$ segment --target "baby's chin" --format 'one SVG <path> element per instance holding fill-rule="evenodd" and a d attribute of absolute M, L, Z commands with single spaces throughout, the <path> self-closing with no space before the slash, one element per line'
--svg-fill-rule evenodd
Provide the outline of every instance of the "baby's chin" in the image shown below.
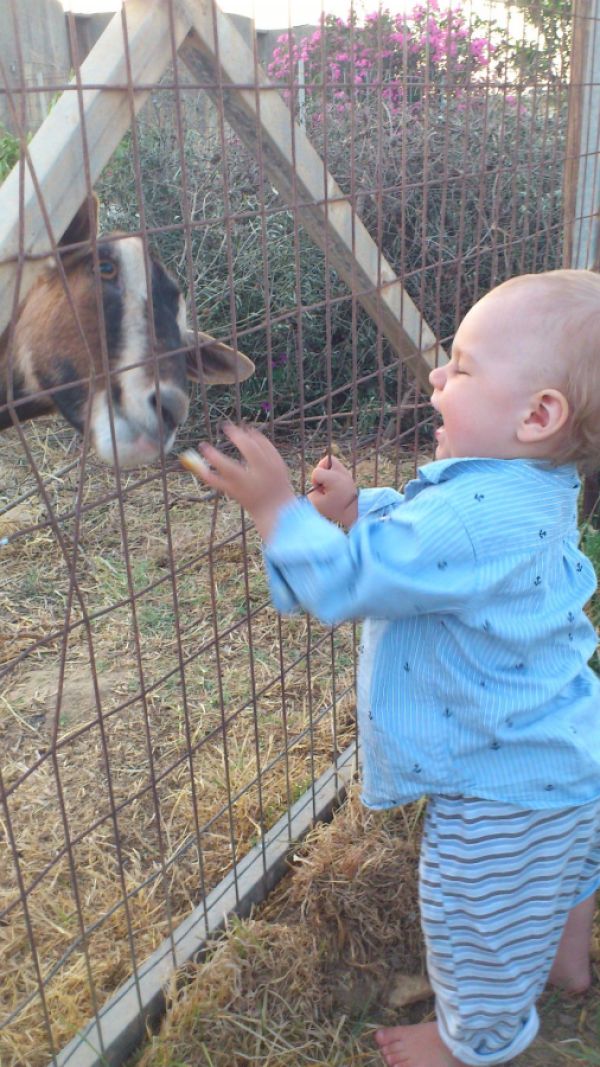
<path fill-rule="evenodd" d="M 449 458 L 449 450 L 448 450 L 445 432 L 443 427 L 438 427 L 435 432 L 436 443 L 435 456 L 435 460 Z"/>

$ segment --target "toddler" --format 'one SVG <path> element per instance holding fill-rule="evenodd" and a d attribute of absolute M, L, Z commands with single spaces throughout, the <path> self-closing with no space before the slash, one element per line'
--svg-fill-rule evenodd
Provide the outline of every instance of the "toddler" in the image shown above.
<path fill-rule="evenodd" d="M 324 458 L 313 472 L 311 498 L 295 498 L 283 458 L 258 430 L 229 426 L 226 432 L 243 457 L 243 464 L 204 444 L 205 483 L 235 499 L 250 512 L 262 537 L 273 600 L 279 611 L 306 610 L 328 624 L 364 618 L 358 693 L 364 803 L 377 810 L 399 805 L 425 794 L 429 797 L 420 862 L 420 903 L 429 975 L 436 999 L 436 1022 L 380 1029 L 375 1036 L 387 1067 L 450 1067 L 503 1063 L 523 1052 L 538 1031 L 536 1002 L 548 980 L 576 994 L 588 988 L 595 891 L 600 884 L 600 681 L 588 665 L 597 640 L 583 609 L 596 586 L 592 565 L 578 549 L 576 514 L 580 472 L 600 467 L 600 276 L 586 271 L 561 270 L 511 279 L 490 292 L 471 309 L 457 330 L 450 362 L 431 371 L 432 405 L 440 417 L 435 461 L 424 465 L 402 494 L 387 488 L 359 490 L 339 460 Z"/>

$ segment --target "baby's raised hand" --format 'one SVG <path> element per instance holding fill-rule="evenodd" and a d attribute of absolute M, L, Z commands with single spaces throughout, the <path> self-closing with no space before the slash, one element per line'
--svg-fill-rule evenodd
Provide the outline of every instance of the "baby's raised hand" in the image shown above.
<path fill-rule="evenodd" d="M 348 528 L 358 519 L 358 491 L 351 474 L 347 469 L 334 455 L 323 457 L 313 471 L 311 477 L 313 489 L 308 498 L 321 515 Z"/>
<path fill-rule="evenodd" d="M 199 445 L 201 456 L 195 459 L 184 453 L 181 461 L 199 478 L 213 488 L 236 500 L 250 513 L 261 536 L 266 540 L 274 528 L 280 508 L 295 499 L 285 462 L 271 442 L 257 429 L 228 423 L 224 427 L 224 432 L 240 453 L 244 462 L 240 462 L 227 456 L 207 443 Z"/>

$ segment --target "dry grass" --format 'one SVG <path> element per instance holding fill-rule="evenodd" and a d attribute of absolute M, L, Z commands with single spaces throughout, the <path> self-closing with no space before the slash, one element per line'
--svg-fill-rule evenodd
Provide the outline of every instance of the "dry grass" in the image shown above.
<path fill-rule="evenodd" d="M 4 1019 L 27 1003 L 0 1033 L 2 1067 L 38 1067 L 59 1049 L 132 971 L 132 954 L 141 962 L 232 865 L 231 831 L 237 859 L 354 737 L 352 628 L 334 634 L 302 618 L 285 620 L 280 636 L 276 614 L 269 608 L 258 543 L 252 531 L 242 540 L 238 509 L 222 502 L 216 512 L 189 476 L 170 460 L 165 491 L 157 470 L 124 475 L 122 513 L 115 492 L 115 473 L 90 462 L 82 475 L 67 427 L 45 420 L 26 429 L 29 446 L 45 487 L 45 501 L 15 434 L 0 436 L 0 539 L 9 538 L 0 551 L 0 747 L 7 802 L 1 814 L 5 850 L 0 900 L 0 997 Z M 161 1035 L 142 1055 L 143 1066 L 198 1063 L 209 1067 L 322 1065 L 351 1067 L 380 1063 L 371 1038 L 374 1025 L 398 1017 L 388 1002 L 402 995 L 397 974 L 422 974 L 415 873 L 419 807 L 386 815 L 364 815 L 354 799 L 330 826 L 316 829 L 295 870 L 253 922 L 234 924 L 209 961 L 180 979 Z M 543 1034 L 518 1067 L 569 1067 L 578 1062 L 598 1063 L 600 1000 L 597 989 L 582 1003 L 546 998 Z M 432 1010 L 429 1002 L 401 1010 L 400 1018 L 412 1019 Z M 360 465 L 361 484 L 370 484 L 375 468 L 365 459 Z M 85 507 L 78 530 L 71 514 L 79 494 Z M 379 460 L 379 481 L 394 479 L 390 464 Z M 70 589 L 69 562 L 76 555 L 77 594 Z M 45 1006 L 41 1002 L 32 942 L 43 983 Z M 45 527 L 49 507 L 57 522 Z M 282 687 L 280 655 L 287 669 Z"/>
<path fill-rule="evenodd" d="M 351 741 L 354 729 L 352 628 L 341 628 L 332 638 L 324 627 L 301 618 L 284 620 L 281 644 L 276 613 L 270 610 L 257 537 L 251 529 L 242 538 L 238 508 L 222 501 L 216 511 L 189 475 L 170 459 L 164 488 L 158 469 L 124 473 L 122 512 L 113 472 L 89 459 L 82 474 L 70 430 L 57 421 L 44 420 L 27 426 L 27 441 L 44 487 L 45 499 L 25 452 L 13 430 L 0 437 L 0 537 L 9 539 L 0 549 L 0 747 L 7 804 L 1 813 L 5 854 L 0 899 L 0 999 L 4 1021 L 25 1001 L 29 1002 L 0 1033 L 0 1062 L 8 1067 L 46 1063 L 52 1044 L 59 1049 L 132 971 L 132 954 L 140 963 L 232 865 L 232 845 L 238 859 L 329 764 L 333 753 Z M 360 476 L 367 485 L 374 469 L 365 462 Z M 72 514 L 79 497 L 83 508 L 79 524 Z M 45 1009 L 39 994 L 38 968 L 43 980 Z M 286 668 L 282 685 L 280 656 Z"/>
<path fill-rule="evenodd" d="M 164 1067 L 191 1063 L 222 1067 L 238 1067 L 254 1062 L 269 1067 L 321 1063 L 341 1067 L 379 1062 L 372 1049 L 352 1047 L 355 1035 L 363 1031 L 374 1003 L 390 994 L 400 971 L 421 976 L 423 965 L 418 913 L 415 908 L 418 805 L 394 814 L 366 815 L 355 796 L 330 825 L 316 827 L 299 852 L 293 874 L 281 884 L 254 920 L 234 923 L 206 963 L 190 968 L 172 986 L 169 1010 L 160 1034 L 135 1061 L 140 1067 Z"/>
<path fill-rule="evenodd" d="M 170 988 L 168 1012 L 160 1031 L 134 1059 L 135 1067 L 247 1067 L 254 1064 L 271 1067 L 383 1067 L 372 1036 L 376 1027 L 433 1018 L 432 1003 L 423 986 L 423 956 L 417 904 L 417 859 L 421 809 L 419 804 L 386 813 L 367 813 L 354 792 L 329 825 L 316 828 L 306 841 L 290 874 L 252 920 L 233 924 L 206 961 L 181 973 Z M 594 986 L 586 997 L 569 998 L 547 993 L 541 1002 L 542 1032 L 527 1052 L 512 1062 L 517 1067 L 568 1067 L 600 1063 L 600 967 L 596 963 Z M 596 956 L 600 962 L 600 928 Z"/>

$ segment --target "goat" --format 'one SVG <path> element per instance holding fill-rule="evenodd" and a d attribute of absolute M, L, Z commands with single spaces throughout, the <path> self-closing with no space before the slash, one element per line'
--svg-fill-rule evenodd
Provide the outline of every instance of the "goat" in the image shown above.
<path fill-rule="evenodd" d="M 66 285 L 56 258 L 52 258 L 19 307 L 9 349 L 9 329 L 0 338 L 0 431 L 55 410 L 80 433 L 84 433 L 88 419 L 91 445 L 103 462 L 128 467 L 150 463 L 161 454 L 161 439 L 165 454 L 172 448 L 178 427 L 185 421 L 189 408 L 187 379 L 203 380 L 207 384 L 230 384 L 247 379 L 254 371 L 254 363 L 241 353 L 203 333 L 197 332 L 202 374 L 196 362 L 196 334 L 187 329 L 184 299 L 179 288 L 159 260 L 151 256 L 149 271 L 155 344 L 152 340 L 144 247 L 142 237 L 113 234 L 97 237 L 97 259 L 90 245 L 92 226 L 97 230 L 98 202 L 94 197 L 92 212 L 87 203 L 78 211 L 59 244 L 58 253 Z M 102 355 L 104 334 L 108 359 L 108 380 Z M 114 428 L 115 447 L 112 439 L 111 422 Z M 101 303 L 96 291 L 101 285 Z"/>

